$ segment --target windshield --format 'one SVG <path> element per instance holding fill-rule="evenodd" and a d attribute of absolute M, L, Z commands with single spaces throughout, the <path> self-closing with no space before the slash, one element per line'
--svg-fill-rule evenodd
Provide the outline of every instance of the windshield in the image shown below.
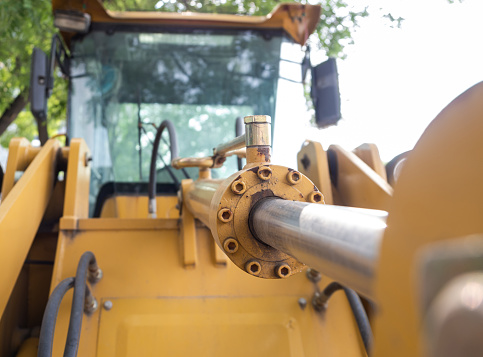
<path fill-rule="evenodd" d="M 180 157 L 212 155 L 212 147 L 235 137 L 235 121 L 237 117 L 256 114 L 267 114 L 274 117 L 276 93 L 279 73 L 280 49 L 283 37 L 282 33 L 246 31 L 231 32 L 210 30 L 169 33 L 144 33 L 113 30 L 94 31 L 72 42 L 71 83 L 69 110 L 69 137 L 81 137 L 85 139 L 93 155 L 90 193 L 91 215 L 98 192 L 108 182 L 147 182 L 152 148 L 156 128 L 163 120 L 170 119 L 174 124 L 178 134 Z M 188 176 L 197 178 L 197 170 L 193 169 L 183 173 L 168 167 L 170 160 L 168 138 L 166 132 L 160 146 L 157 165 L 159 182 L 175 184 Z M 213 177 L 225 177 L 236 171 L 236 158 L 230 158 L 222 169 L 213 170 Z"/>

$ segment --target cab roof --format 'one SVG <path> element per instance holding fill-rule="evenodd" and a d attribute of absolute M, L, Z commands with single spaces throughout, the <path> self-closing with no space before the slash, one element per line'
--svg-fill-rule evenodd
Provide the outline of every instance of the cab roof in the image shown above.
<path fill-rule="evenodd" d="M 320 18 L 321 9 L 320 5 L 313 5 L 293 3 L 285 3 L 277 5 L 272 12 L 265 16 L 247 16 L 220 14 L 212 14 L 188 12 L 178 13 L 172 13 L 156 11 L 132 11 L 122 12 L 106 10 L 99 0 L 53 0 L 52 5 L 54 16 L 56 12 L 86 13 L 90 15 L 92 23 L 139 25 L 154 25 L 174 28 L 178 27 L 193 28 L 210 28 L 273 29 L 282 29 L 300 45 L 304 45 L 310 34 L 314 32 Z M 75 33 L 60 32 L 69 47 L 70 39 Z"/>

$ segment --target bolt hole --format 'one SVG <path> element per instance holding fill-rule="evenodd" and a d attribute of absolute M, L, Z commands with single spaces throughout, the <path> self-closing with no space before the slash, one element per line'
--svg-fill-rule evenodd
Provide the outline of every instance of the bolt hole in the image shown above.
<path fill-rule="evenodd" d="M 290 184 L 294 185 L 298 183 L 301 179 L 301 175 L 299 172 L 295 171 L 289 171 L 287 175 L 287 180 Z"/>
<path fill-rule="evenodd" d="M 235 239 L 231 238 L 227 238 L 229 239 L 225 240 L 224 245 L 225 251 L 227 251 L 229 253 L 235 253 L 238 249 L 238 243 Z"/>
<path fill-rule="evenodd" d="M 261 271 L 261 266 L 259 262 L 255 261 L 249 261 L 245 266 L 247 272 L 253 275 L 259 275 Z"/>
<path fill-rule="evenodd" d="M 257 273 L 259 270 L 259 266 L 256 264 L 254 263 L 250 265 L 250 271 L 253 273 Z"/>
<path fill-rule="evenodd" d="M 224 208 L 226 209 L 221 209 L 218 214 L 218 218 L 223 222 L 228 222 L 232 219 L 233 215 L 230 209 Z"/>
<path fill-rule="evenodd" d="M 324 203 L 323 197 L 321 193 L 316 191 L 310 194 L 308 198 L 310 202 L 315 203 Z"/>
<path fill-rule="evenodd" d="M 270 167 L 260 167 L 260 168 L 257 173 L 259 178 L 263 180 L 268 180 L 270 179 L 272 174 L 272 169 L 271 171 Z"/>
<path fill-rule="evenodd" d="M 282 264 L 277 267 L 275 271 L 276 275 L 281 278 L 285 278 L 291 275 L 291 268 L 286 264 Z"/>
<path fill-rule="evenodd" d="M 264 170 L 266 169 L 260 171 L 260 175 L 264 178 L 269 178 L 271 173 L 269 170 Z"/>

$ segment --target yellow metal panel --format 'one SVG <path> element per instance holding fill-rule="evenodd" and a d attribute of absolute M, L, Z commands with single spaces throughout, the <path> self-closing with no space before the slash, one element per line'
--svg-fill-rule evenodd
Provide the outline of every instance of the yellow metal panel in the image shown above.
<path fill-rule="evenodd" d="M 59 146 L 58 142 L 54 140 L 49 140 L 32 162 L 19 180 L 13 187 L 6 198 L 2 202 L 0 206 L 0 296 L 0 315 L 2 315 L 8 300 L 32 243 L 44 213 L 53 190 L 56 170 L 56 159 Z"/>
<path fill-rule="evenodd" d="M 298 356 L 364 356 L 365 352 L 349 306 L 343 294 L 337 294 L 330 300 L 329 307 L 325 313 L 316 313 L 309 303 L 315 290 L 313 285 L 303 273 L 286 279 L 269 281 L 248 275 L 230 262 L 222 269 L 218 268 L 213 255 L 214 240 L 207 228 L 197 228 L 198 259 L 195 269 L 185 269 L 178 231 L 152 228 L 143 230 L 123 229 L 122 220 L 89 219 L 79 221 L 79 227 L 90 225 L 88 221 L 112 224 L 112 230 L 96 229 L 60 232 L 52 288 L 64 278 L 74 275 L 78 261 L 82 253 L 88 250 L 93 251 L 104 274 L 101 281 L 91 289 L 99 302 L 111 300 L 114 307 L 109 311 L 101 307 L 93 315 L 84 318 L 78 356 L 122 356 L 133 352 L 131 343 L 145 341 L 146 345 L 138 345 L 140 356 L 156 355 L 155 350 L 159 347 L 158 334 L 168 332 L 168 344 L 175 349 L 178 345 L 177 338 L 185 331 L 185 342 L 180 351 L 172 350 L 168 355 L 181 356 L 190 345 L 198 352 L 196 345 L 222 343 L 218 356 L 237 355 L 237 350 L 233 348 L 227 355 L 228 341 L 219 342 L 231 333 L 234 347 L 248 348 L 238 341 L 252 341 L 256 336 L 246 325 L 264 322 L 269 332 L 254 326 L 257 332 L 274 337 L 283 336 L 282 340 L 264 339 L 266 345 L 258 347 L 263 350 L 279 351 L 279 345 L 296 346 L 303 345 Z M 54 356 L 62 356 L 70 310 L 71 298 L 70 292 L 61 304 L 55 337 Z M 233 319 L 233 329 L 225 331 L 219 325 Z M 303 311 L 298 304 L 298 298 L 305 298 L 308 304 Z M 300 342 L 291 342 L 290 336 L 299 336 Z M 329 279 L 323 278 L 321 287 L 329 283 Z M 155 221 L 151 219 L 143 219 L 136 223 Z M 203 320 L 207 315 L 213 315 L 213 319 Z M 170 323 L 174 330 L 166 330 Z M 267 352 L 266 356 L 278 355 Z M 192 321 L 194 325 L 188 326 L 188 321 Z M 114 228 L 115 220 L 120 223 Z M 125 343 L 118 346 L 117 341 Z"/>
<path fill-rule="evenodd" d="M 319 324 L 318 316 L 300 308 L 294 298 L 282 297 L 274 303 L 274 298 L 226 298 L 171 299 L 111 299 L 113 309 L 101 312 L 98 349 L 96 355 L 104 357 L 162 356 L 166 355 L 210 357 L 215 356 L 264 357 L 268 356 L 291 357 L 300 357 L 316 354 L 316 337 L 311 330 L 314 324 Z M 313 338 L 304 338 L 311 343 L 304 347 L 302 335 L 303 331 Z"/>
<path fill-rule="evenodd" d="M 108 230 L 134 230 L 138 231 L 147 230 L 177 230 L 179 226 L 179 219 L 141 219 L 137 218 L 127 219 L 103 218 L 97 219 L 80 219 L 78 223 L 78 229 L 81 231 L 90 231 L 95 230 L 99 231 Z M 60 228 L 64 230 L 68 230 L 61 225 Z"/>
<path fill-rule="evenodd" d="M 16 357 L 35 357 L 37 356 L 37 352 L 39 340 L 40 339 L 36 337 L 33 337 L 26 339 L 22 344 L 17 354 L 16 353 Z"/>
<path fill-rule="evenodd" d="M 297 156 L 298 167 L 299 171 L 310 179 L 322 193 L 326 204 L 333 204 L 333 197 L 328 162 L 327 154 L 320 143 L 314 141 L 306 140 L 303 145 Z"/>
<path fill-rule="evenodd" d="M 70 144 L 67 168 L 66 177 L 66 183 L 64 205 L 64 210 L 62 223 L 65 227 L 68 224 L 75 228 L 78 218 L 88 218 L 89 196 L 90 170 L 89 161 L 89 151 L 83 139 L 72 139 Z"/>
<path fill-rule="evenodd" d="M 397 183 L 395 192 L 388 218 L 388 226 L 382 244 L 376 291 L 381 313 L 376 320 L 375 339 L 375 357 L 398 356 L 422 357 L 422 318 L 418 303 L 420 296 L 416 266 L 418 254 L 422 248 L 433 242 L 467 236 L 471 234 L 483 233 L 483 184 L 483 83 L 479 83 L 458 97 L 443 110 L 429 126 L 408 157 Z"/>
<path fill-rule="evenodd" d="M 214 246 L 215 262 L 220 266 L 226 266 L 227 264 L 228 259 L 224 251 L 222 251 L 220 247 L 213 241 L 214 242 Z"/>
<path fill-rule="evenodd" d="M 183 251 L 183 258 L 184 266 L 188 268 L 195 268 L 197 261 L 197 246 L 196 233 L 195 218 L 186 205 L 184 200 L 183 203 L 179 233 Z M 181 186 L 182 194 L 184 198 L 193 180 L 183 180 Z"/>
<path fill-rule="evenodd" d="M 380 158 L 379 151 L 376 145 L 371 143 L 365 143 L 353 150 L 354 155 L 355 154 L 365 163 L 380 176 L 387 182 L 387 176 L 385 167 L 383 163 Z"/>
<path fill-rule="evenodd" d="M 337 145 L 331 145 L 328 150 L 334 157 L 336 161 L 336 174 L 336 182 L 333 183 L 341 200 L 343 205 L 356 207 L 376 209 L 388 210 L 393 190 L 391 186 L 380 176 L 358 157 L 353 153 L 345 150 Z"/>
<path fill-rule="evenodd" d="M 106 200 L 102 208 L 101 215 L 102 218 L 145 218 L 149 217 L 148 210 L 148 196 L 115 196 Z M 157 218 L 179 218 L 179 211 L 176 207 L 178 203 L 178 198 L 175 196 L 156 196 L 157 212 Z"/>
<path fill-rule="evenodd" d="M 2 186 L 2 198 L 5 199 L 8 194 L 13 187 L 15 182 L 15 175 L 17 171 L 24 171 L 33 159 L 40 149 L 31 147 L 29 141 L 24 138 L 13 138 L 9 144 L 9 152 L 7 164 Z"/>

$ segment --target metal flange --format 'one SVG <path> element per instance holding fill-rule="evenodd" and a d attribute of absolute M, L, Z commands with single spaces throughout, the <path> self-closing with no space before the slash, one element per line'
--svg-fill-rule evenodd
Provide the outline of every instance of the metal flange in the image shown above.
<path fill-rule="evenodd" d="M 209 220 L 213 235 L 218 245 L 237 266 L 254 276 L 271 279 L 284 278 L 302 270 L 304 265 L 288 255 L 256 239 L 248 226 L 250 210 L 262 199 L 268 197 L 278 197 L 282 199 L 296 201 L 324 203 L 322 194 L 306 176 L 294 170 L 281 166 L 266 164 L 248 168 L 234 174 L 223 182 L 213 197 Z"/>

